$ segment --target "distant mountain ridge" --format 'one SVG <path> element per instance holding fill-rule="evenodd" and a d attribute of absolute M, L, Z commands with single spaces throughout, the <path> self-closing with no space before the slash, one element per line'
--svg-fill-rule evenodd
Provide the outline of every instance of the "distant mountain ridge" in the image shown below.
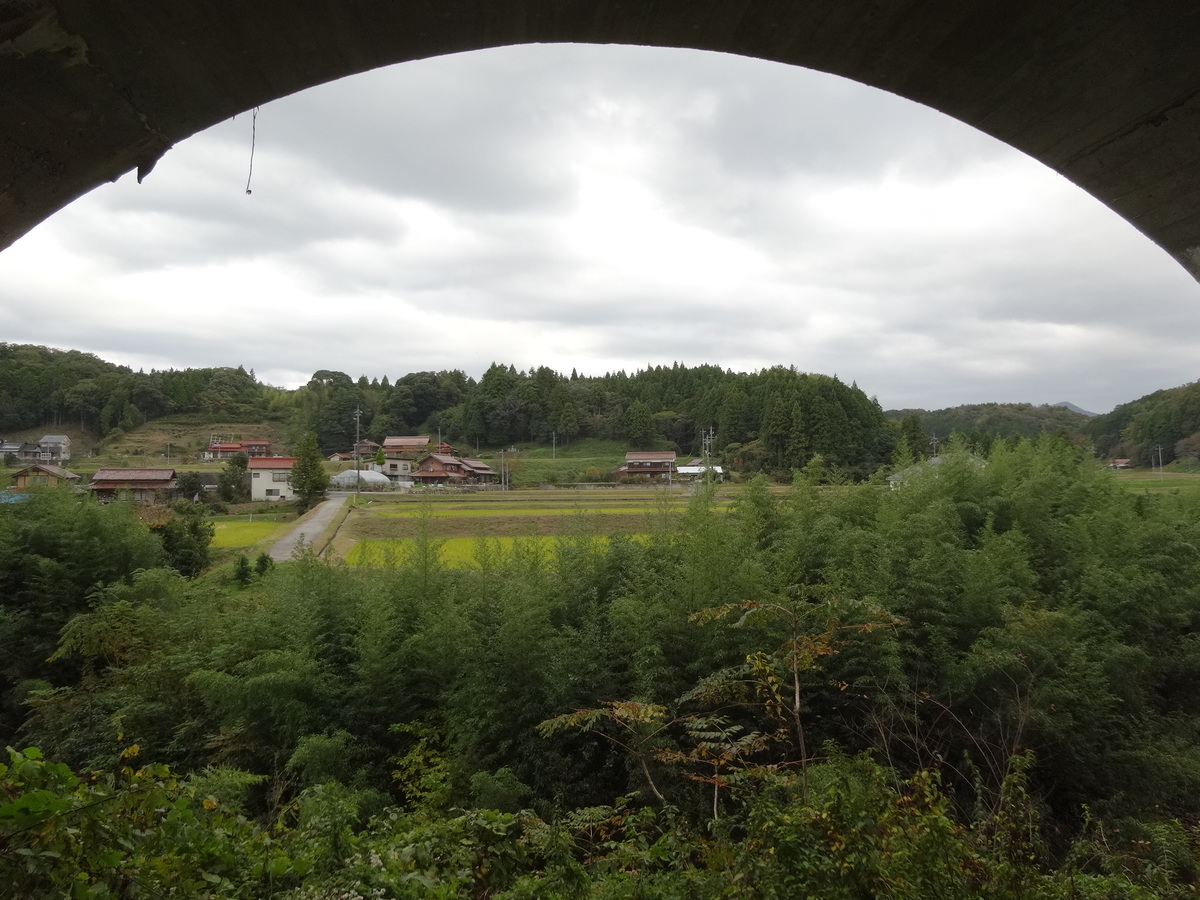
<path fill-rule="evenodd" d="M 889 410 L 886 414 L 889 418 L 901 420 L 908 416 L 915 416 L 926 434 L 942 437 L 957 432 L 970 436 L 974 434 L 987 435 L 996 438 L 1021 437 L 1036 437 L 1041 434 L 1064 432 L 1073 437 L 1083 437 L 1090 414 L 1071 408 L 1069 404 L 1035 405 L 1028 403 L 985 403 L 965 405 L 932 411 L 919 409 Z"/>
<path fill-rule="evenodd" d="M 1091 418 L 1098 416 L 1100 414 L 1086 410 L 1068 401 L 1061 401 L 1051 405 L 1057 407 L 1061 407 Z"/>

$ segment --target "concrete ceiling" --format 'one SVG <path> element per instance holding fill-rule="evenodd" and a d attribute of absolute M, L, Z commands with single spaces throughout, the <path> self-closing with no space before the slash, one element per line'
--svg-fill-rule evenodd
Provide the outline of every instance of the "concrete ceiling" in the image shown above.
<path fill-rule="evenodd" d="M 1200 275 L 1200 4 L 1178 0 L 738 0 L 186 0 L 0 0 L 0 249 L 88 190 L 137 168 L 140 181 L 171 146 L 223 119 L 307 87 L 386 65 L 466 50 L 533 42 L 615 43 L 693 48 L 740 54 L 835 73 L 934 107 L 1035 157 L 1098 198 L 1174 256 L 1196 279 Z"/>

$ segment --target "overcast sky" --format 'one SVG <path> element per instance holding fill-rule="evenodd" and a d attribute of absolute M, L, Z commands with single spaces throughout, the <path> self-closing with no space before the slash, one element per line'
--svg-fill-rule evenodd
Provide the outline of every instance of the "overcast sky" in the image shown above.
<path fill-rule="evenodd" d="M 460 368 L 477 378 L 492 361 L 592 375 L 677 361 L 750 371 L 782 363 L 855 381 L 886 408 L 936 408 L 974 402 L 1072 402 L 1096 412 L 1196 378 L 1200 287 L 1162 251 L 1108 209 L 1037 162 L 934 111 L 840 78 L 755 60 L 681 50 L 532 45 L 440 58 L 368 73 L 271 103 L 259 111 L 250 195 L 246 196 L 252 117 L 245 113 L 173 148 L 141 186 L 131 174 L 78 200 L 0 254 L 0 340 L 79 349 L 140 369 L 243 365 L 269 384 L 297 387 L 319 368 L 390 379 L 417 370 Z"/>

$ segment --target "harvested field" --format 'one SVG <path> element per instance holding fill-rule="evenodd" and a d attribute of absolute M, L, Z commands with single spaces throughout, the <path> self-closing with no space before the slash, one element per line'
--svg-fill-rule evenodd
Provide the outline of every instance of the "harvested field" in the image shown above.
<path fill-rule="evenodd" d="M 544 555 L 554 554 L 557 544 L 557 538 L 548 537 L 530 537 L 452 538 L 436 541 L 439 561 L 444 567 L 459 569 L 484 567 L 484 559 L 501 560 L 516 552 Z M 403 564 L 416 546 L 413 542 L 404 540 L 372 540 L 359 542 L 345 557 L 347 564 L 363 566 L 393 566 Z M 590 539 L 603 542 L 608 541 L 607 535 L 596 535 Z M 635 540 L 644 539 L 645 535 L 634 533 L 629 536 Z"/>
<path fill-rule="evenodd" d="M 343 526 L 343 536 L 359 540 L 370 539 L 406 539 L 416 537 L 424 526 L 431 536 L 439 538 L 520 537 L 574 533 L 582 531 L 599 533 L 618 532 L 632 533 L 646 530 L 647 514 L 643 512 L 627 514 L 536 514 L 473 516 L 409 517 L 363 515 L 362 510 L 353 510 Z"/>
<path fill-rule="evenodd" d="M 431 518 L 507 517 L 513 516 L 542 515 L 564 516 L 579 515 L 645 514 L 646 506 L 626 505 L 616 506 L 590 507 L 582 506 L 541 507 L 531 506 L 519 506 L 498 508 L 494 506 L 467 506 L 443 509 L 439 508 L 426 511 L 416 508 L 377 511 L 376 515 L 384 517 L 420 518 L 424 514 Z"/>
<path fill-rule="evenodd" d="M 682 513 L 689 497 L 682 489 L 667 491 L 648 491 L 643 489 L 558 491 L 503 492 L 446 496 L 402 496 L 365 499 L 351 512 L 334 543 L 334 550 L 351 563 L 386 553 L 393 559 L 404 552 L 403 542 L 423 534 L 448 543 L 442 548 L 459 560 L 472 557 L 472 547 L 480 537 L 499 541 L 507 548 L 515 539 L 566 536 L 597 538 L 616 533 L 634 535 L 648 532 L 655 517 Z M 365 541 L 375 549 L 358 549 Z"/>

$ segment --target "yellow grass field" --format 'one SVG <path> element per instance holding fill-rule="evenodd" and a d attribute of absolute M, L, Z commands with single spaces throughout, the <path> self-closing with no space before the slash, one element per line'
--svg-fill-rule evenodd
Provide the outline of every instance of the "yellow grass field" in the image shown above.
<path fill-rule="evenodd" d="M 633 536 L 647 532 L 653 516 L 682 512 L 690 496 L 685 489 L 657 491 L 641 489 L 597 491 L 591 490 L 519 491 L 433 497 L 374 497 L 358 501 L 333 541 L 333 553 L 352 564 L 387 564 L 403 557 L 414 538 L 423 532 L 440 542 L 443 563 L 454 568 L 474 564 L 480 540 L 489 541 L 494 552 L 508 552 L 520 542 L 543 541 L 548 552 L 557 536 L 569 536 L 573 539 L 592 539 L 619 533 Z"/>
<path fill-rule="evenodd" d="M 454 569 L 483 568 L 486 560 L 500 561 L 516 553 L 546 555 L 554 553 L 560 538 L 547 536 L 543 537 L 504 537 L 435 539 L 440 565 Z M 344 559 L 348 564 L 362 566 L 391 566 L 404 564 L 417 545 L 411 540 L 368 540 L 357 543 Z M 597 535 L 591 539 L 605 543 L 608 539 L 607 535 Z M 646 535 L 630 534 L 631 540 L 644 540 Z"/>

